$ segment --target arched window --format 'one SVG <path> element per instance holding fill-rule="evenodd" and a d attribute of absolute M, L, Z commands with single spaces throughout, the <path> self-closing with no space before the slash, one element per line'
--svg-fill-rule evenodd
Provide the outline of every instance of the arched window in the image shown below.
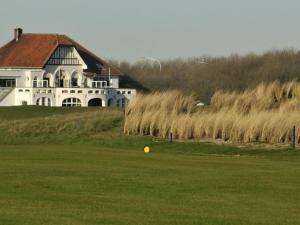
<path fill-rule="evenodd" d="M 40 104 L 41 99 L 39 99 L 41 98 L 37 99 L 36 104 L 38 107 Z"/>
<path fill-rule="evenodd" d="M 62 103 L 62 106 L 65 107 L 79 107 L 81 106 L 81 102 L 80 99 L 76 98 L 66 98 L 68 99 L 64 99 Z"/>
<path fill-rule="evenodd" d="M 40 98 L 38 98 L 36 102 L 36 105 L 41 106 L 51 106 L 51 102 L 50 98 L 44 97 Z"/>
<path fill-rule="evenodd" d="M 35 76 L 33 80 L 33 84 L 32 82 L 34 88 L 36 88 L 38 85 L 37 81 L 37 77 Z"/>
<path fill-rule="evenodd" d="M 70 87 L 70 78 L 69 73 L 66 72 L 66 71 L 59 69 L 55 74 L 55 86 L 58 87 Z"/>
<path fill-rule="evenodd" d="M 108 99 L 107 104 L 108 107 L 112 107 L 114 104 L 114 100 L 112 99 Z"/>
<path fill-rule="evenodd" d="M 50 85 L 50 80 L 52 75 L 51 74 L 51 73 L 46 74 L 46 72 L 43 76 L 43 87 L 49 87 Z"/>
<path fill-rule="evenodd" d="M 121 107 L 121 99 L 118 99 L 116 103 L 117 108 L 118 107 Z"/>
<path fill-rule="evenodd" d="M 88 106 L 97 106 L 102 107 L 102 99 L 100 98 L 92 98 L 94 99 L 90 99 L 88 102 Z"/>
<path fill-rule="evenodd" d="M 78 85 L 78 80 L 79 78 L 78 73 L 74 73 L 71 78 L 71 83 L 72 87 L 76 87 L 80 85 Z"/>
<path fill-rule="evenodd" d="M 61 78 L 62 86 L 64 87 L 68 87 L 66 88 L 70 87 L 71 81 L 69 73 L 63 70 L 61 70 Z"/>
<path fill-rule="evenodd" d="M 56 87 L 60 87 L 60 77 L 58 71 L 55 75 L 54 86 Z"/>
<path fill-rule="evenodd" d="M 116 106 L 118 107 L 122 107 L 122 108 L 126 107 L 126 106 L 128 102 L 125 98 L 121 98 L 117 100 Z"/>
<path fill-rule="evenodd" d="M 122 107 L 127 107 L 129 103 L 129 100 L 125 97 L 124 99 L 123 97 L 122 103 Z"/>

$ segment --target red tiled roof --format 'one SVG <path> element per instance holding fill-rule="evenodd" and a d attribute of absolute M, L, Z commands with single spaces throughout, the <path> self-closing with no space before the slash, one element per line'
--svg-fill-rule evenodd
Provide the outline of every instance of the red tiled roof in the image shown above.
<path fill-rule="evenodd" d="M 46 64 L 51 56 L 59 45 L 65 45 L 74 46 L 86 64 L 88 68 L 85 72 L 89 72 L 101 74 L 108 74 L 109 67 L 112 75 L 122 75 L 122 73 L 116 69 L 111 66 L 103 60 L 92 53 L 76 42 L 70 38 L 64 35 L 52 34 L 34 34 L 26 33 L 22 34 L 18 41 L 14 39 L 2 47 L 0 49 L 0 68 L 43 68 Z M 98 64 L 103 65 L 101 70 L 97 65 Z"/>

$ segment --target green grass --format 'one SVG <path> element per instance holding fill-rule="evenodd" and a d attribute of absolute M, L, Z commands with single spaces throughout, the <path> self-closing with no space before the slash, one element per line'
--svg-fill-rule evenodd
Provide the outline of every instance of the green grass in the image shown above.
<path fill-rule="evenodd" d="M 0 146 L 1 150 L 0 177 L 0 225 L 20 224 L 24 225 L 55 224 L 158 224 L 164 225 L 171 224 L 273 224 L 300 224 L 300 216 L 298 207 L 300 203 L 300 195 L 298 190 L 300 183 L 299 154 L 268 156 L 243 154 L 239 157 L 230 153 L 217 155 L 207 153 L 207 144 L 198 144 L 194 146 L 194 154 L 178 151 L 172 152 L 172 148 L 161 150 L 168 143 L 156 143 L 152 148 L 152 152 L 147 155 L 141 151 L 146 141 L 131 145 L 129 141 L 123 140 L 125 147 L 113 147 L 113 144 L 91 145 L 20 145 L 12 146 L 8 145 Z M 209 146 L 213 151 L 222 150 L 221 146 Z"/>
<path fill-rule="evenodd" d="M 80 112 L 87 112 L 99 110 L 99 108 L 94 107 L 90 108 L 76 107 L 72 108 L 68 107 L 51 107 L 29 106 L 20 106 L 18 107 L 0 107 L 0 120 L 13 120 L 15 119 L 20 120 L 32 118 L 38 118 L 56 115 L 66 115 L 66 116 L 71 113 Z"/>
<path fill-rule="evenodd" d="M 0 144 L 13 144 L 36 143 L 40 144 L 51 143 L 66 143 L 98 141 L 98 140 L 111 138 L 119 136 L 123 129 L 122 127 L 124 114 L 122 110 L 114 108 L 62 108 L 40 107 L 9 107 L 7 108 L 0 108 Z"/>
<path fill-rule="evenodd" d="M 119 131 L 122 127 L 122 110 L 70 109 L 66 111 L 57 109 L 36 108 L 35 117 L 29 112 L 31 108 L 17 108 L 26 111 L 21 121 L 14 111 L 9 119 L 3 120 L 0 125 L 2 137 L 0 143 L 0 224 L 7 225 L 92 225 L 96 224 L 125 225 L 153 225 L 217 224 L 243 225 L 264 224 L 268 225 L 290 224 L 300 224 L 300 215 L 299 211 L 300 199 L 299 189 L 300 183 L 300 153 L 282 149 L 264 149 L 242 148 L 202 143 L 169 143 L 165 141 L 155 141 L 146 137 L 129 137 L 121 135 Z M 144 145 L 149 145 L 152 150 L 150 154 L 143 154 Z M 5 109 L 0 108 L 0 118 L 4 118 Z M 15 128 L 8 128 L 13 123 Z M 80 121 L 73 124 L 73 120 Z M 44 112 L 47 116 L 41 116 Z M 80 129 L 76 129 L 79 123 Z"/>

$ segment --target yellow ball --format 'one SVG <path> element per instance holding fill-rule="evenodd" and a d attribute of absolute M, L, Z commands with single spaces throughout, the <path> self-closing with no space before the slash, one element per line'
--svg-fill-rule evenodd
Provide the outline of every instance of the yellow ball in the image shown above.
<path fill-rule="evenodd" d="M 145 148 L 144 146 L 144 153 L 149 153 L 150 151 L 150 147 L 146 146 Z"/>

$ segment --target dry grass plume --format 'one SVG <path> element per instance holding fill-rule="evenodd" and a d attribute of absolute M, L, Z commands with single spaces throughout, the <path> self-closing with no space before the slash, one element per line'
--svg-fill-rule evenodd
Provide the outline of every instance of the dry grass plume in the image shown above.
<path fill-rule="evenodd" d="M 195 105 L 195 99 L 191 96 L 184 95 L 177 91 L 159 92 L 147 95 L 139 95 L 132 101 L 127 109 L 124 130 L 128 134 L 148 135 L 166 138 L 172 132 L 174 138 L 186 140 L 189 139 L 223 139 L 224 141 L 239 142 L 256 142 L 279 143 L 288 143 L 291 139 L 291 129 L 295 124 L 297 128 L 297 140 L 300 141 L 300 82 L 292 81 L 287 83 L 281 84 L 278 82 L 268 83 L 270 84 L 262 83 L 253 89 L 246 90 L 240 93 L 219 91 L 215 93 L 211 100 L 211 104 L 207 107 L 197 109 Z"/>

